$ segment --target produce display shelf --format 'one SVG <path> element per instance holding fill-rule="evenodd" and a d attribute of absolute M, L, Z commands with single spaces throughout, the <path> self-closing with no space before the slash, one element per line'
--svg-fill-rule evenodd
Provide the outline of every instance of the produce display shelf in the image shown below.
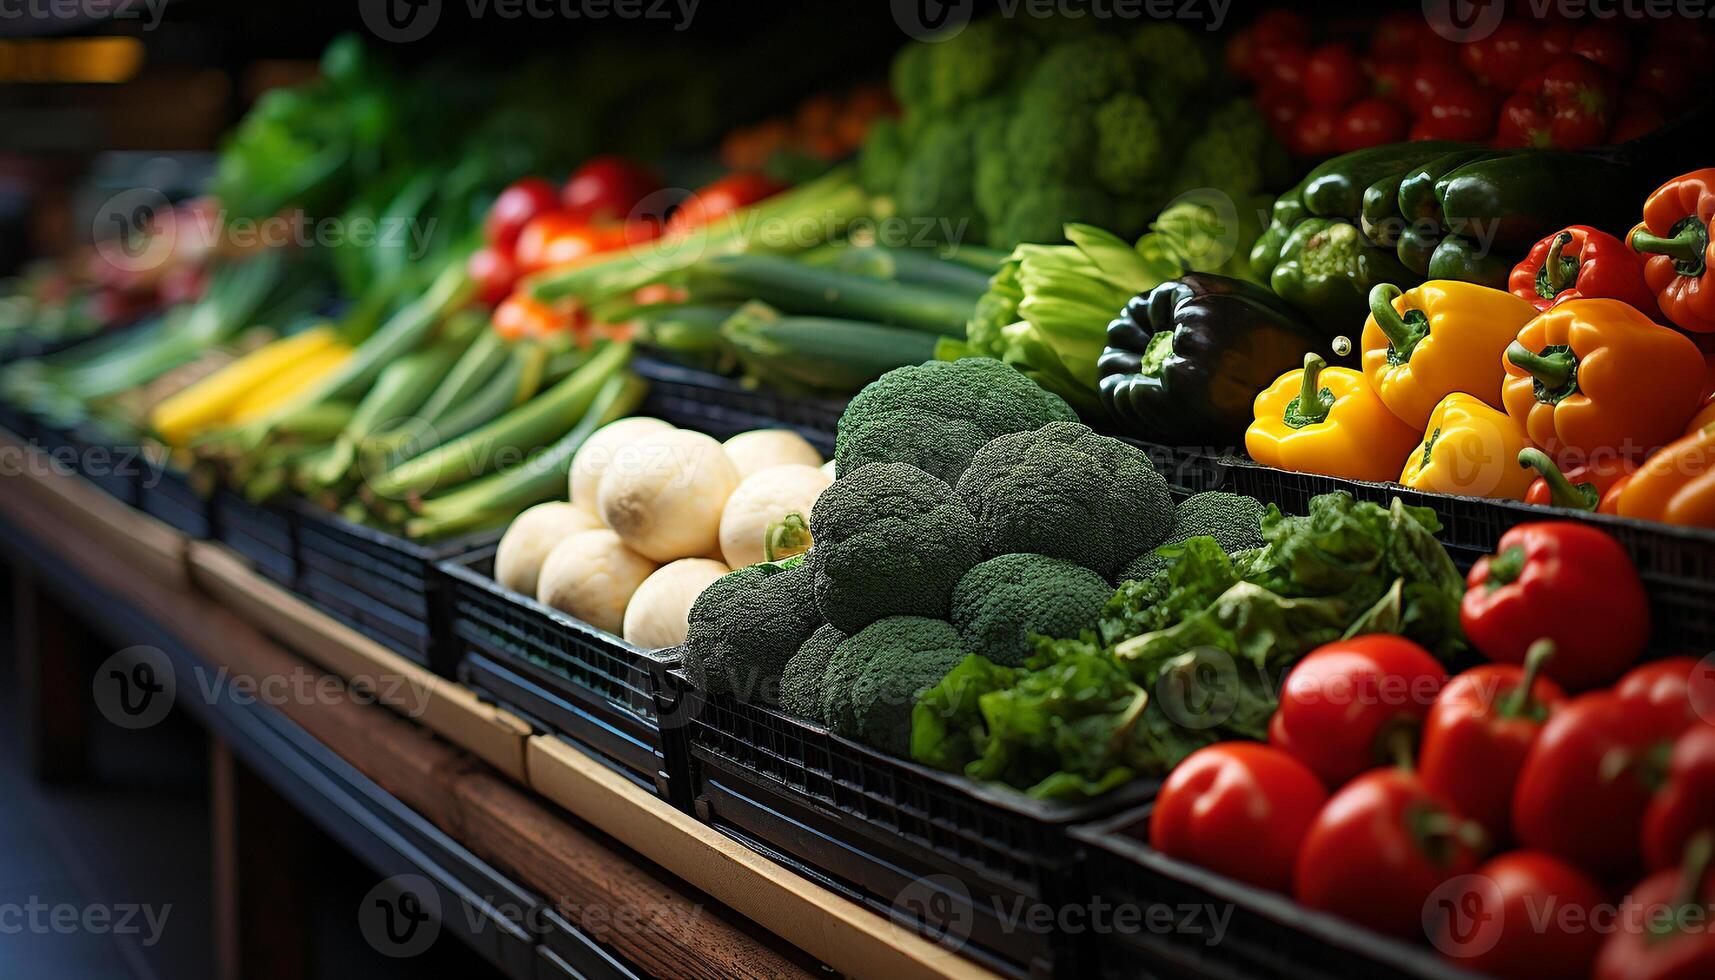
<path fill-rule="evenodd" d="M 1085 885 L 1097 907 L 1140 909 L 1141 928 L 1099 930 L 1090 938 L 1099 950 L 1102 977 L 1111 980 L 1176 977 L 1239 980 L 1272 978 L 1372 977 L 1420 980 L 1469 980 L 1474 975 L 1441 958 L 1431 946 L 1407 943 L 1300 905 L 1285 895 L 1242 883 L 1154 851 L 1145 843 L 1150 809 L 1143 805 L 1069 831 L 1085 849 Z"/>
<path fill-rule="evenodd" d="M 138 484 L 137 508 L 192 538 L 207 539 L 214 536 L 213 496 L 197 489 L 189 474 L 170 465 L 146 457 L 140 462 L 142 474 Z"/>
<path fill-rule="evenodd" d="M 301 499 L 293 504 L 297 577 L 292 587 L 307 600 L 340 622 L 443 677 L 453 677 L 459 659 L 446 641 L 447 583 L 437 567 L 442 561 L 498 541 L 498 528 L 432 544 L 417 543 L 346 519 Z"/>
<path fill-rule="evenodd" d="M 1500 536 L 1516 524 L 1546 520 L 1571 520 L 1589 524 L 1611 535 L 1626 549 L 1636 566 L 1651 601 L 1653 647 L 1707 650 L 1715 643 L 1715 530 L 1684 527 L 1523 503 L 1519 501 L 1467 497 L 1418 491 L 1395 484 L 1374 483 L 1275 469 L 1235 456 L 1210 461 L 1219 470 L 1221 489 L 1277 504 L 1286 513 L 1304 513 L 1312 497 L 1339 490 L 1384 505 L 1397 497 L 1408 505 L 1427 507 L 1436 513 L 1444 527 L 1437 537 L 1462 569 L 1494 551 Z"/>
<path fill-rule="evenodd" d="M 648 356 L 633 357 L 632 368 L 650 383 L 650 391 L 638 414 L 655 415 L 679 425 L 693 427 L 721 439 L 752 429 L 786 427 L 796 430 L 825 455 L 832 456 L 838 421 L 845 408 L 845 401 L 788 397 L 773 392 L 748 388 L 731 378 L 674 364 Z"/>
<path fill-rule="evenodd" d="M 652 677 L 678 661 L 674 651 L 649 651 L 496 583 L 492 576 L 495 548 L 491 546 L 443 563 L 440 567 L 449 585 L 447 632 L 453 655 L 460 661 L 458 678 L 484 697 L 527 720 L 536 730 L 565 740 L 681 809 L 687 808 L 689 783 L 684 756 L 670 754 L 653 696 Z"/>
<path fill-rule="evenodd" d="M 277 504 L 257 504 L 228 488 L 219 488 L 213 498 L 214 537 L 247 561 L 263 576 L 287 588 L 294 588 L 298 576 L 296 518 L 291 510 Z"/>
<path fill-rule="evenodd" d="M 698 692 L 676 668 L 656 676 L 662 727 L 683 741 L 694 782 L 694 812 L 698 818 L 754 850 L 992 969 L 1015 976 L 1088 976 L 1095 966 L 1089 938 L 1066 929 L 1055 911 L 1087 904 L 1078 872 L 1082 846 L 1068 830 L 1153 797 L 1159 783 L 1142 779 L 1087 805 L 1054 804 L 924 767 L 833 734 L 825 728 L 770 708 Z"/>

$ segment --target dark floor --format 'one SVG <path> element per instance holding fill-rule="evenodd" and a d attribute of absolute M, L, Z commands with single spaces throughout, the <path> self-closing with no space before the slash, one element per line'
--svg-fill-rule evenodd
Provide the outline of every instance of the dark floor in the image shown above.
<path fill-rule="evenodd" d="M 11 648 L 10 590 L 0 563 L 0 849 L 0 977 L 193 980 L 214 976 L 207 737 L 183 714 L 141 731 L 125 731 L 95 716 L 92 776 L 72 784 L 43 785 L 26 773 L 19 742 L 17 663 Z M 427 975 L 483 977 L 491 971 L 475 954 L 444 935 L 427 954 L 410 960 L 388 959 L 366 944 L 358 928 L 357 909 L 378 877 L 325 837 L 314 846 L 329 857 L 315 867 L 313 908 L 301 911 L 312 921 L 311 969 L 317 978 L 380 980 Z M 131 929 L 103 928 L 99 916 L 130 917 Z M 159 929 L 151 928 L 143 913 L 152 912 Z M 91 669 L 101 651 L 90 651 Z"/>

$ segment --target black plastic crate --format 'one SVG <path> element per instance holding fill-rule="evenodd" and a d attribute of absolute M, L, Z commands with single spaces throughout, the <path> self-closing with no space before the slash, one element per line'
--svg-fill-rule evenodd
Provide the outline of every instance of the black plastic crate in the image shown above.
<path fill-rule="evenodd" d="M 669 755 L 657 716 L 651 679 L 678 661 L 675 650 L 647 651 L 533 599 L 500 586 L 492 577 L 495 548 L 491 546 L 443 563 L 440 569 L 450 584 L 448 636 L 461 663 L 458 678 L 491 700 L 526 718 L 535 728 L 566 740 L 682 809 L 689 808 L 684 756 Z"/>
<path fill-rule="evenodd" d="M 144 476 L 145 465 L 141 440 L 122 438 L 99 423 L 88 422 L 72 427 L 65 437 L 75 453 L 77 471 L 88 482 L 117 500 L 134 507 L 138 504 L 139 488 Z"/>
<path fill-rule="evenodd" d="M 145 459 L 142 463 L 142 476 L 138 484 L 138 507 L 147 514 L 193 538 L 206 539 L 214 535 L 213 495 L 198 490 L 187 473 L 157 460 Z"/>
<path fill-rule="evenodd" d="M 646 356 L 633 357 L 632 368 L 651 383 L 649 393 L 638 414 L 658 416 L 675 424 L 695 428 L 721 440 L 750 429 L 787 427 L 798 431 L 825 455 L 832 455 L 838 421 L 845 408 L 845 401 L 788 397 L 768 391 L 748 388 L 735 380 L 714 373 L 687 368 Z"/>
<path fill-rule="evenodd" d="M 459 659 L 443 641 L 447 585 L 436 566 L 442 561 L 496 541 L 501 531 L 497 529 L 432 544 L 417 543 L 375 528 L 357 524 L 305 501 L 296 501 L 293 508 L 295 514 L 297 571 L 295 587 L 300 595 L 349 627 L 443 676 L 452 677 Z"/>
<path fill-rule="evenodd" d="M 245 559 L 262 575 L 287 588 L 295 587 L 298 575 L 296 520 L 293 511 L 275 504 L 255 504 L 231 489 L 218 489 L 212 500 L 215 538 Z"/>
<path fill-rule="evenodd" d="M 1675 526 L 1511 501 L 1422 492 L 1394 484 L 1364 482 L 1266 467 L 1247 459 L 1228 457 L 1213 461 L 1222 474 L 1222 489 L 1278 504 L 1285 513 L 1303 513 L 1313 496 L 1343 490 L 1358 499 L 1387 504 L 1396 496 L 1409 505 L 1433 509 L 1444 526 L 1438 537 L 1461 568 L 1492 552 L 1502 534 L 1515 524 L 1547 520 L 1572 520 L 1590 524 L 1612 535 L 1633 558 L 1651 601 L 1653 644 L 1660 648 L 1708 649 L 1715 644 L 1715 530 Z"/>
<path fill-rule="evenodd" d="M 680 671 L 671 670 L 657 678 L 664 729 L 684 741 L 695 783 L 694 812 L 699 818 L 751 848 L 991 969 L 1017 976 L 1086 976 L 1093 968 L 1092 947 L 1069 911 L 1090 909 L 1077 872 L 1082 845 L 1067 833 L 1072 825 L 1094 820 L 1153 796 L 1159 782 L 1142 779 L 1087 805 L 1054 804 L 924 767 L 830 733 L 826 728 L 773 709 L 695 691 Z"/>
<path fill-rule="evenodd" d="M 1416 980 L 1471 980 L 1473 975 L 1442 959 L 1428 944 L 1416 945 L 1377 933 L 1328 914 L 1306 909 L 1285 895 L 1248 885 L 1159 853 L 1146 844 L 1149 809 L 1142 806 L 1070 832 L 1084 847 L 1086 884 L 1097 904 L 1128 911 L 1125 921 L 1137 928 L 1100 930 L 1090 941 L 1099 948 L 1102 976 L 1111 980 L 1176 977 L 1233 980 L 1330 980 L 1343 977 L 1412 978 Z"/>

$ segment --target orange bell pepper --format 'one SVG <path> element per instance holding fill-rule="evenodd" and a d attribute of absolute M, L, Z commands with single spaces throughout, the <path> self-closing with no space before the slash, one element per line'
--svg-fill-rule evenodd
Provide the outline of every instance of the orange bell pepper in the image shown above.
<path fill-rule="evenodd" d="M 1683 330 L 1699 333 L 1715 332 L 1715 236 L 1711 236 L 1711 224 L 1715 222 L 1715 168 L 1705 168 L 1678 177 L 1660 186 L 1646 199 L 1642 214 L 1643 221 L 1628 234 L 1628 244 L 1645 257 L 1644 281 L 1656 295 L 1663 316 Z"/>
<path fill-rule="evenodd" d="M 1653 322 L 1627 304 L 1612 299 L 1580 299 L 1553 307 L 1525 325 L 1505 354 L 1502 398 L 1508 413 L 1524 427 L 1532 442 L 1563 462 L 1569 457 L 1579 462 L 1614 454 L 1641 456 L 1679 436 L 1701 401 L 1705 369 L 1697 345 L 1684 335 Z"/>
<path fill-rule="evenodd" d="M 1715 397 L 1710 397 L 1693 417 L 1686 429 L 1688 435 L 1696 431 L 1715 424 Z"/>
<path fill-rule="evenodd" d="M 1680 525 L 1715 528 L 1715 424 L 1691 432 L 1663 448 L 1644 462 L 1619 494 L 1618 512 L 1620 516 Z"/>

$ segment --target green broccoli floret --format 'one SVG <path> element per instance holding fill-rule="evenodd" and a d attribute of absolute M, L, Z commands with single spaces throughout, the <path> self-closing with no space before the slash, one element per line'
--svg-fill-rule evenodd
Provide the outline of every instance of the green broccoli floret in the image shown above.
<path fill-rule="evenodd" d="M 1204 41 L 1183 25 L 1164 22 L 1149 22 L 1139 26 L 1131 38 L 1130 53 L 1138 62 L 1144 93 L 1162 119 L 1172 120 L 1195 99 L 1205 98 L 1215 73 L 1210 52 Z"/>
<path fill-rule="evenodd" d="M 778 563 L 759 563 L 730 572 L 704 589 L 689 610 L 687 636 L 680 653 L 690 681 L 699 689 L 717 694 L 732 694 L 745 701 L 771 702 L 785 664 L 822 622 L 813 593 L 813 573 L 809 564 L 801 559 Z"/>
<path fill-rule="evenodd" d="M 895 188 L 895 204 L 899 214 L 907 217 L 968 218 L 975 214 L 973 175 L 976 159 L 968 130 L 958 120 L 940 119 L 928 123 L 903 164 Z"/>
<path fill-rule="evenodd" d="M 1284 150 L 1269 129 L 1266 120 L 1250 99 L 1241 97 L 1232 100 L 1211 114 L 1203 129 L 1185 148 L 1172 182 L 1179 192 L 1204 187 L 1214 188 L 1235 198 L 1243 198 L 1283 186 L 1290 181 L 1290 162 Z M 1239 207 L 1244 208 L 1247 202 L 1237 201 Z"/>
<path fill-rule="evenodd" d="M 1118 581 L 1141 581 L 1171 564 L 1171 559 L 1155 554 L 1159 548 L 1184 542 L 1194 537 L 1208 536 L 1213 538 L 1228 555 L 1263 546 L 1260 524 L 1265 511 L 1264 505 L 1255 499 L 1218 491 L 1208 491 L 1189 496 L 1175 508 L 1172 530 L 1160 544 L 1132 560 L 1119 575 Z"/>
<path fill-rule="evenodd" d="M 997 247 L 1012 248 L 1022 243 L 1058 243 L 1064 241 L 1063 226 L 1068 223 L 1090 223 L 1106 228 L 1112 226 L 1121 236 L 1130 234 L 1131 228 L 1118 226 L 1113 220 L 1116 206 L 1114 199 L 1093 187 L 1056 185 L 1032 186 L 1008 203 L 1000 215 L 988 215 L 988 242 Z"/>
<path fill-rule="evenodd" d="M 966 649 L 983 654 L 993 662 L 1009 666 L 1020 666 L 1035 652 L 1030 636 L 1071 637 L 1095 628 L 1102 609 L 1115 590 L 1096 572 L 1064 560 L 1036 554 L 1015 553 L 993 557 L 974 566 L 959 582 L 953 593 L 951 618 Z"/>
<path fill-rule="evenodd" d="M 835 648 L 846 639 L 846 634 L 829 624 L 822 624 L 786 663 L 781 678 L 780 707 L 787 712 L 816 721 L 823 721 L 822 708 L 825 672 Z"/>
<path fill-rule="evenodd" d="M 957 631 L 946 621 L 912 616 L 894 616 L 874 622 L 836 646 L 824 678 L 823 718 L 832 731 L 896 755 L 905 756 L 910 750 L 912 714 L 918 695 L 936 684 L 965 657 Z"/>
<path fill-rule="evenodd" d="M 1014 179 L 1027 189 L 1046 184 L 1072 184 L 1087 175 L 1096 147 L 1096 127 L 1092 113 L 1082 105 L 1058 107 L 1024 108 L 1007 123 L 1006 150 Z"/>
<path fill-rule="evenodd" d="M 875 120 L 871 126 L 859 155 L 857 166 L 858 179 L 865 190 L 873 194 L 890 195 L 894 192 L 903 171 L 908 152 L 899 120 L 885 116 Z"/>
<path fill-rule="evenodd" d="M 1092 162 L 1094 177 L 1107 189 L 1117 194 L 1132 195 L 1159 195 L 1166 163 L 1166 149 L 1160 121 L 1146 100 L 1133 93 L 1121 93 L 1110 98 L 1097 109 L 1094 120 L 1096 142 Z"/>
<path fill-rule="evenodd" d="M 977 530 L 970 514 L 943 481 L 905 463 L 873 463 L 848 469 L 844 461 L 838 464 L 842 476 L 820 494 L 809 522 L 815 543 L 808 562 L 813 566 L 815 602 L 825 620 L 849 635 L 882 618 L 904 615 L 946 617 L 953 587 L 977 560 Z"/>
<path fill-rule="evenodd" d="M 957 492 L 977 519 L 984 557 L 1026 551 L 1065 559 L 1110 577 L 1134 556 L 1158 544 L 1172 527 L 1173 505 L 1164 480 L 1145 451 L 1072 422 L 1053 422 L 1031 431 L 999 436 L 980 450 L 956 485 Z"/>
<path fill-rule="evenodd" d="M 934 110 L 943 111 L 961 106 L 980 98 L 1010 81 L 1021 70 L 1020 59 L 1026 52 L 1021 40 L 1004 20 L 997 17 L 971 23 L 950 39 L 921 44 L 929 50 L 926 84 L 927 105 Z"/>
<path fill-rule="evenodd" d="M 924 43 L 905 44 L 896 54 L 889 68 L 889 83 L 894 98 L 909 114 L 927 109 L 931 103 L 932 45 Z"/>
<path fill-rule="evenodd" d="M 1140 81 L 1139 63 L 1124 41 L 1110 34 L 1087 34 L 1053 44 L 1042 55 L 1030 73 L 1022 97 L 1026 104 L 1023 108 L 1029 111 L 1032 103 L 1063 106 L 1069 103 L 1091 105 L 1119 92 L 1135 89 Z"/>
<path fill-rule="evenodd" d="M 906 462 L 948 483 L 956 480 L 979 449 L 999 435 L 1035 429 L 1052 420 L 1074 421 L 1077 416 L 1062 398 L 1046 391 L 1003 362 L 989 358 L 965 358 L 950 362 L 937 361 L 893 369 L 857 393 L 837 424 L 836 455 L 838 473 L 847 474 L 870 462 Z"/>

